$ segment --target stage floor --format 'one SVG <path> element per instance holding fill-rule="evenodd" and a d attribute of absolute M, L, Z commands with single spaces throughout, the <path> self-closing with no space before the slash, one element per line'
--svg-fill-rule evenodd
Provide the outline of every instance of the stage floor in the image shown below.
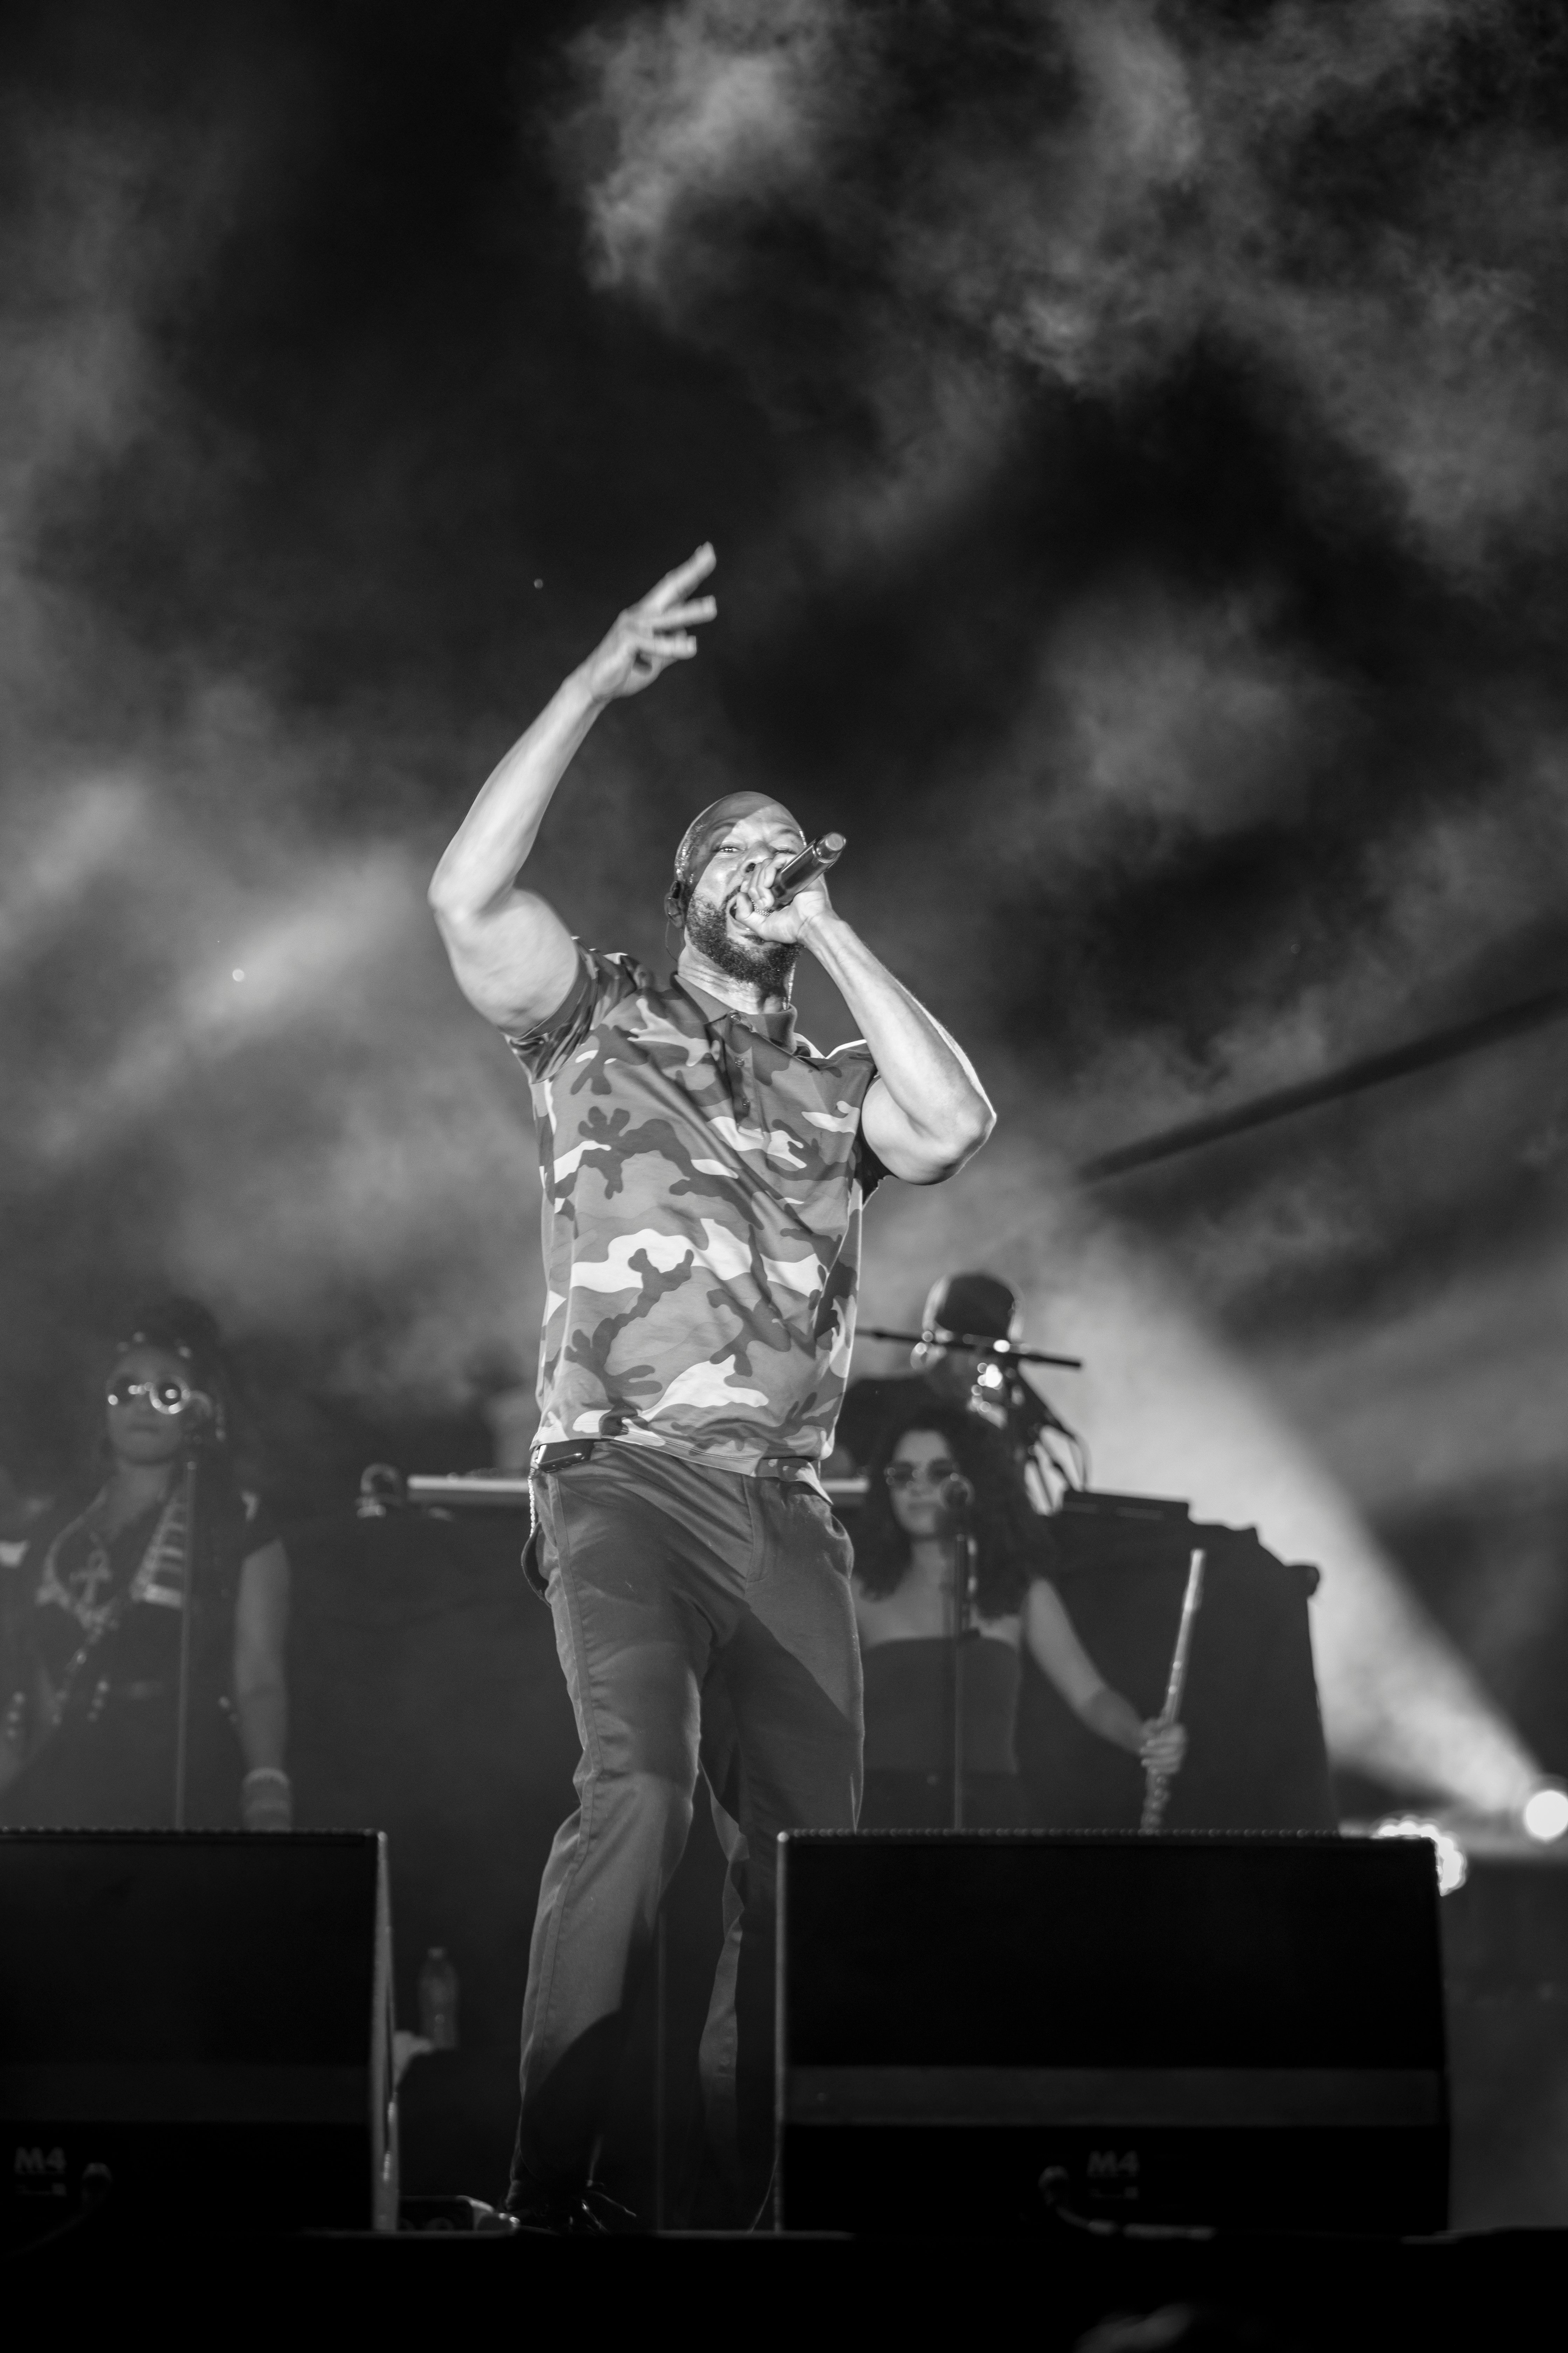
<path fill-rule="evenodd" d="M 1086 2241 L 1068 2232 L 1029 2242 L 677 2234 L 593 2242 L 448 2234 L 342 2235 L 286 2239 L 96 2238 L 90 2226 L 8 2265 L 12 2290 L 70 2291 L 74 2309 L 121 2309 L 153 2292 L 165 2314 L 212 2310 L 252 2324 L 287 2319 L 291 2328 L 395 2321 L 403 2329 L 438 2319 L 448 2338 L 563 2323 L 644 2336 L 650 2327 L 720 2328 L 731 2340 L 774 2340 L 783 2330 L 846 2333 L 896 2326 L 929 2343 L 944 2327 L 967 2346 L 992 2331 L 1056 2350 L 1114 2353 L 1113 2321 L 1161 2319 L 1126 2344 L 1286 2348 L 1288 2353 L 1503 2343 L 1558 2300 L 1568 2274 L 1568 2232 L 1491 2232 L 1416 2242 L 1289 2236 L 1178 2241 Z"/>

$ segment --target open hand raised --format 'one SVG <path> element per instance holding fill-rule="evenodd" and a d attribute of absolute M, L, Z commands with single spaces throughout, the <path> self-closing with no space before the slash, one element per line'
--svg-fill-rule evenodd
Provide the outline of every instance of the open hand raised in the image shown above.
<path fill-rule="evenodd" d="M 595 701 L 603 702 L 637 694 L 652 683 L 671 662 L 691 659 L 699 648 L 691 628 L 715 617 L 717 601 L 710 596 L 689 600 L 689 591 L 714 569 L 717 555 L 709 543 L 668 575 L 637 604 L 624 610 L 583 667 L 582 675 Z"/>

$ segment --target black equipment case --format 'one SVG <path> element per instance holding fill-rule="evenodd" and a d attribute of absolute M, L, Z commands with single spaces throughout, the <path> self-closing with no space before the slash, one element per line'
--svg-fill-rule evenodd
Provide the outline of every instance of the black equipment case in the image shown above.
<path fill-rule="evenodd" d="M 1070 2223 L 1423 2233 L 1444 2227 L 1448 2178 L 1444 2029 L 1435 1860 L 1426 1841 L 1346 1841 L 1329 1834 L 792 1833 L 781 1843 L 778 2063 L 781 2210 L 785 2228 L 905 2233 L 1018 2233 Z"/>
<path fill-rule="evenodd" d="M 395 2229 L 397 2204 L 389 1920 L 384 1841 L 374 1832 L 277 1834 L 0 1831 L 0 2237 L 33 2240 L 99 2200 L 104 2225 L 157 2229 Z"/>

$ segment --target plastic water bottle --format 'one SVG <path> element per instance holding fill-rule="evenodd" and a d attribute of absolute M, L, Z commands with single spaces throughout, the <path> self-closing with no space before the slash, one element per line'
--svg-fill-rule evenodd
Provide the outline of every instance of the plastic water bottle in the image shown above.
<path fill-rule="evenodd" d="M 448 2050 L 458 2048 L 459 1990 L 458 1972 L 442 1947 L 430 1947 L 419 1973 L 418 1992 L 421 2034 L 435 2049 Z"/>

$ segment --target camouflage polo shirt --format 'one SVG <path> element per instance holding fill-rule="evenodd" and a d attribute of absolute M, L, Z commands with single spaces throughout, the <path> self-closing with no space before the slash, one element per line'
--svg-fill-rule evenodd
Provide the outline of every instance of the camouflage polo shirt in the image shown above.
<path fill-rule="evenodd" d="M 868 1049 L 858 1041 L 823 1057 L 803 1041 L 775 1042 L 709 999 L 710 1011 L 673 978 L 663 986 L 630 957 L 583 951 L 580 979 L 566 1004 L 541 1029 L 507 1041 L 531 1076 L 539 1137 L 547 1291 L 539 1358 L 540 1444 L 592 1434 L 658 1449 L 743 1474 L 803 1475 L 830 1451 L 852 1346 L 862 1200 L 883 1172 L 860 1135 L 861 1103 L 877 1071 Z"/>

